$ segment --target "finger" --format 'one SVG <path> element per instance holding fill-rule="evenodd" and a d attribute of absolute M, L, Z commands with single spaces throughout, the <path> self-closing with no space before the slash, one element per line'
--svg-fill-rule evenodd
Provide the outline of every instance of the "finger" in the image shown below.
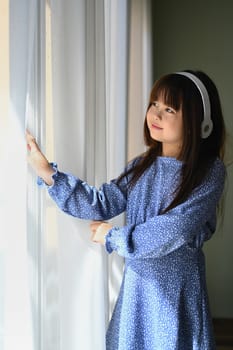
<path fill-rule="evenodd" d="M 96 233 L 92 233 L 91 236 L 91 241 L 97 243 L 98 241 L 96 238 Z"/>
<path fill-rule="evenodd" d="M 90 225 L 90 229 L 93 234 L 95 234 L 98 227 L 99 226 L 94 225 Z"/>
<path fill-rule="evenodd" d="M 34 139 L 34 137 L 27 129 L 26 132 L 26 137 L 27 141 L 30 141 Z"/>
<path fill-rule="evenodd" d="M 97 220 L 93 220 L 90 224 L 90 225 L 99 224 L 103 223 L 104 221 Z"/>
<path fill-rule="evenodd" d="M 96 229 L 104 222 L 100 221 L 93 221 L 92 223 L 91 221 L 90 228 L 91 230 L 95 230 L 96 232 Z"/>
<path fill-rule="evenodd" d="M 35 140 L 33 140 L 27 143 L 27 148 L 30 152 L 34 152 L 39 150 L 39 148 Z"/>
<path fill-rule="evenodd" d="M 27 128 L 26 133 L 26 138 L 27 142 L 36 142 L 35 138 L 28 130 Z"/>
<path fill-rule="evenodd" d="M 94 228 L 90 228 L 91 234 L 95 234 L 96 233 L 96 229 Z"/>
<path fill-rule="evenodd" d="M 25 133 L 26 131 L 26 136 L 31 136 L 32 135 L 28 129 L 26 129 Z"/>
<path fill-rule="evenodd" d="M 39 147 L 37 143 L 35 138 L 29 133 L 26 133 L 27 149 L 30 151 L 35 151 L 39 150 Z"/>

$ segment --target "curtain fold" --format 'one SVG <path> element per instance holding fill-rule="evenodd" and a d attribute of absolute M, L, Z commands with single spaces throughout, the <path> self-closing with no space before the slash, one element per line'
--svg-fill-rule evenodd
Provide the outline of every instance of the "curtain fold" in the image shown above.
<path fill-rule="evenodd" d="M 44 134 L 45 128 L 44 124 L 45 118 L 45 96 L 46 92 L 45 85 L 45 0 L 34 0 L 27 2 L 28 20 L 28 30 L 24 40 L 27 40 L 27 73 L 24 78 L 26 82 L 25 105 L 25 114 L 24 129 L 28 129 L 35 137 L 42 146 L 42 150 L 45 151 L 44 142 L 45 137 Z M 35 180 L 35 175 L 30 166 L 28 164 L 26 178 L 26 223 L 29 278 L 29 286 L 31 313 L 32 317 L 31 324 L 33 343 L 32 350 L 42 350 L 42 301 L 43 279 L 42 271 L 43 269 L 43 243 L 42 239 L 43 221 L 43 211 L 44 195 L 39 189 Z"/>
<path fill-rule="evenodd" d="M 51 20 L 47 33 L 51 30 L 51 63 L 47 55 L 48 71 L 50 64 L 51 86 L 51 111 L 47 110 L 46 118 L 47 122 L 47 150 L 62 170 L 71 172 L 94 186 L 98 186 L 110 177 L 119 175 L 125 164 L 126 131 L 127 41 L 127 7 L 125 1 L 110 2 L 102 0 L 71 1 L 67 4 L 63 0 L 50 1 L 47 9 Z M 58 210 L 51 201 L 47 198 L 44 232 L 43 307 L 43 345 L 45 349 L 66 349 L 105 350 L 105 334 L 110 312 L 109 306 L 108 273 L 113 263 L 112 258 L 108 263 L 108 258 L 102 247 L 90 241 L 89 222 L 70 217 Z M 117 273 L 111 284 L 111 294 L 114 299 L 121 280 L 122 260 L 117 257 L 113 267 Z M 118 132 L 113 137 L 113 129 Z M 122 29 L 117 33 L 120 24 Z"/>
<path fill-rule="evenodd" d="M 1 151 L 1 163 L 0 186 L 1 199 L 0 208 L 0 265 L 1 294 L 3 302 L 0 306 L 1 322 L 1 338 L 0 343 L 1 349 L 6 350 L 18 349 L 19 344 L 24 349 L 29 350 L 33 350 L 32 312 L 30 296 L 29 267 L 27 236 L 26 164 L 25 160 L 26 156 L 26 151 L 24 134 L 26 106 L 27 84 L 29 69 L 28 51 L 29 47 L 28 33 L 34 30 L 33 25 L 30 21 L 29 1 L 24 0 L 20 2 L 16 1 L 10 1 L 7 5 L 8 9 L 9 29 L 7 40 L 9 39 L 9 51 L 2 54 L 9 56 L 5 66 L 9 74 L 9 87 L 6 83 L 5 90 L 9 105 L 9 114 L 2 117 L 6 120 L 5 129 L 1 129 L 1 139 L 4 133 L 5 143 Z"/>
<path fill-rule="evenodd" d="M 128 98 L 128 126 L 127 141 L 128 139 L 127 155 L 128 159 L 132 159 L 137 155 L 141 153 L 145 150 L 143 136 L 143 124 L 149 99 L 149 94 L 152 87 L 153 80 L 152 63 L 152 52 L 151 5 L 151 0 L 144 1 L 140 0 L 131 0 L 130 17 L 129 46 L 129 72 L 128 89 L 129 93 Z"/>

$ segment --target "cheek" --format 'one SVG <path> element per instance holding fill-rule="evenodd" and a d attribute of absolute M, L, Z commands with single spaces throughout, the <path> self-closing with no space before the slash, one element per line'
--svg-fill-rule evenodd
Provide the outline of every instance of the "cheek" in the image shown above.
<path fill-rule="evenodd" d="M 151 119 L 151 113 L 149 112 L 147 112 L 146 116 L 147 126 L 148 124 Z"/>
<path fill-rule="evenodd" d="M 176 135 L 177 138 L 179 138 L 183 136 L 183 127 L 182 122 L 176 123 L 178 122 L 173 122 L 175 123 L 171 123 L 169 128 L 171 133 L 174 135 Z"/>
<path fill-rule="evenodd" d="M 177 129 L 177 137 L 178 139 L 182 139 L 183 141 L 183 127 L 181 123 Z"/>

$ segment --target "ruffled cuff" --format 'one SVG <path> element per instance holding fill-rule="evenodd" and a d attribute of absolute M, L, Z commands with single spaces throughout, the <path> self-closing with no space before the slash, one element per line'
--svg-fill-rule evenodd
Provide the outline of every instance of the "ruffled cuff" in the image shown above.
<path fill-rule="evenodd" d="M 54 176 L 55 178 L 58 171 L 58 168 L 57 163 L 53 162 L 50 162 L 52 163 L 48 163 L 51 165 L 55 172 L 53 173 L 51 177 L 54 179 Z M 52 187 L 53 185 L 50 186 L 46 184 L 44 180 L 40 177 L 37 177 L 37 185 L 40 186 Z"/>
<path fill-rule="evenodd" d="M 106 250 L 108 253 L 112 253 L 114 249 L 115 250 L 118 251 L 121 247 L 123 242 L 122 239 L 122 233 L 120 228 L 118 227 L 113 227 L 108 233 L 105 238 L 105 246 Z"/>
<path fill-rule="evenodd" d="M 112 253 L 113 249 L 112 250 L 111 244 L 112 228 L 107 234 L 105 237 L 105 246 L 106 250 L 109 254 Z"/>

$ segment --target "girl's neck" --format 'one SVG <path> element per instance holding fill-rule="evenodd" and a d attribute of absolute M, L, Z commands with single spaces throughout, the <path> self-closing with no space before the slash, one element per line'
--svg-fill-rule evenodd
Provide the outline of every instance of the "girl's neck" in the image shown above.
<path fill-rule="evenodd" d="M 165 157 L 169 157 L 178 158 L 180 153 L 181 147 L 180 145 L 169 144 L 167 143 L 163 143 L 162 146 L 162 156 Z"/>

